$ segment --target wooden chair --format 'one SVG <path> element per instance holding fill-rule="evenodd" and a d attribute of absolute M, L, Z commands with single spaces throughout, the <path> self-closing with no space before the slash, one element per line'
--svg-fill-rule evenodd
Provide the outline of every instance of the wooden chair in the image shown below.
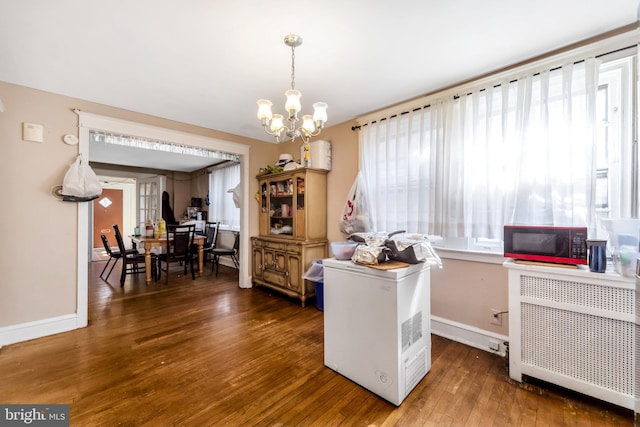
<path fill-rule="evenodd" d="M 212 252 L 214 259 L 214 263 L 216 267 L 216 276 L 218 275 L 219 261 L 221 256 L 229 256 L 233 262 L 236 269 L 239 269 L 239 264 L 237 256 L 239 249 L 239 244 L 240 232 L 235 233 L 234 243 L 232 248 L 213 248 L 211 252 Z"/>
<path fill-rule="evenodd" d="M 184 274 L 187 275 L 187 262 L 191 270 L 192 279 L 195 280 L 195 273 L 193 264 L 195 255 L 197 257 L 197 251 L 194 256 L 194 244 L 195 224 L 186 225 L 172 225 L 167 225 L 167 238 L 165 251 L 157 256 L 160 262 L 160 270 L 162 270 L 162 260 L 166 263 L 166 270 L 167 275 L 166 279 L 167 283 L 170 269 L 171 262 L 182 262 L 184 265 Z"/>
<path fill-rule="evenodd" d="M 120 280 L 121 287 L 124 287 L 125 278 L 127 274 L 136 274 L 145 272 L 145 255 L 137 251 L 133 252 L 133 250 L 127 250 L 118 225 L 115 223 L 113 227 L 120 252 L 126 256 L 122 257 L 123 262 Z"/>
<path fill-rule="evenodd" d="M 101 239 L 107 254 L 110 256 L 102 271 L 100 274 L 100 277 L 107 281 L 109 277 L 118 260 L 122 258 L 122 253 L 118 250 L 112 250 L 107 237 L 103 234 L 101 234 Z M 106 277 L 103 278 L 103 275 L 112 260 L 114 261 Z M 126 253 L 135 253 L 138 251 L 135 249 L 128 249 Z"/>

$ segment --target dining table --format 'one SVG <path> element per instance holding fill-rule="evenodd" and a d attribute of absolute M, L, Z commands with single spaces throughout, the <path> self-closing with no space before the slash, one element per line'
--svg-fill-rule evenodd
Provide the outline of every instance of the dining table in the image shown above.
<path fill-rule="evenodd" d="M 151 249 L 154 247 L 162 247 L 167 243 L 167 239 L 166 235 L 152 236 L 132 235 L 130 237 L 133 243 L 139 246 L 140 245 L 144 246 L 145 256 L 145 265 L 146 283 L 149 284 L 152 278 L 152 274 Z M 205 242 L 206 236 L 197 234 L 194 237 L 194 242 L 198 247 L 198 258 L 199 276 L 203 276 L 204 260 L 204 252 L 203 248 Z M 171 236 L 168 241 L 171 242 Z"/>

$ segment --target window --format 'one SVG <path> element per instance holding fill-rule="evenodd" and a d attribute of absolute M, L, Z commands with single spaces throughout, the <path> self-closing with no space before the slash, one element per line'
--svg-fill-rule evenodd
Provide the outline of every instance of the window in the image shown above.
<path fill-rule="evenodd" d="M 210 175 L 209 184 L 209 197 L 210 203 L 208 211 L 208 221 L 220 222 L 222 226 L 237 230 L 240 228 L 240 210 L 235 204 L 231 190 L 235 189 L 240 182 L 240 163 L 234 164 L 213 169 Z"/>
<path fill-rule="evenodd" d="M 161 195 L 166 187 L 166 177 L 164 176 L 158 175 L 150 178 L 141 178 L 137 180 L 138 192 L 138 220 L 137 224 L 142 227 L 149 221 L 154 222 L 162 218 L 161 199 Z"/>
<path fill-rule="evenodd" d="M 437 236 L 438 246 L 493 252 L 501 252 L 502 231 L 505 224 L 567 225 L 584 226 L 597 231 L 599 218 L 630 216 L 634 209 L 635 199 L 633 193 L 638 177 L 632 154 L 633 80 L 633 58 L 628 51 L 625 56 L 589 58 L 527 75 L 504 79 L 501 83 L 463 91 L 464 95 L 430 100 L 426 106 L 363 126 L 360 135 L 361 165 L 374 228 L 379 231 L 403 230 Z"/>
<path fill-rule="evenodd" d="M 596 157 L 596 201 L 595 205 L 598 218 L 619 218 L 632 216 L 634 201 L 632 197 L 633 187 L 633 182 L 637 182 L 637 169 L 633 161 L 632 129 L 633 93 L 632 71 L 633 67 L 633 58 L 627 57 L 606 62 L 601 67 L 596 108 L 596 122 L 598 127 Z"/>

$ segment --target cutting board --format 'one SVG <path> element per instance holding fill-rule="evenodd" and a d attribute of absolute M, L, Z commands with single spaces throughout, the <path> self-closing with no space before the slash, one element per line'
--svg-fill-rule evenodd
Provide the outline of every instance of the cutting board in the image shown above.
<path fill-rule="evenodd" d="M 537 261 L 519 260 L 514 260 L 514 263 L 518 264 L 529 265 L 539 266 L 554 267 L 563 268 L 576 269 L 580 268 L 576 265 L 565 264 L 551 263 L 541 262 Z"/>
<path fill-rule="evenodd" d="M 390 260 L 380 264 L 372 265 L 367 265 L 368 267 L 381 270 L 388 270 L 407 267 L 411 264 L 394 260 Z"/>

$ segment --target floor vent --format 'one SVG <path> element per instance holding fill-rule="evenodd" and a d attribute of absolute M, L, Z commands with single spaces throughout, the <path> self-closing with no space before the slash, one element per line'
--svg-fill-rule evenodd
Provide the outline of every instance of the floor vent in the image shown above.
<path fill-rule="evenodd" d="M 405 378 L 406 390 L 405 394 L 408 395 L 413 389 L 427 373 L 426 359 L 425 354 L 426 350 L 427 349 L 423 348 L 416 354 L 414 358 L 406 362 L 405 363 Z"/>

